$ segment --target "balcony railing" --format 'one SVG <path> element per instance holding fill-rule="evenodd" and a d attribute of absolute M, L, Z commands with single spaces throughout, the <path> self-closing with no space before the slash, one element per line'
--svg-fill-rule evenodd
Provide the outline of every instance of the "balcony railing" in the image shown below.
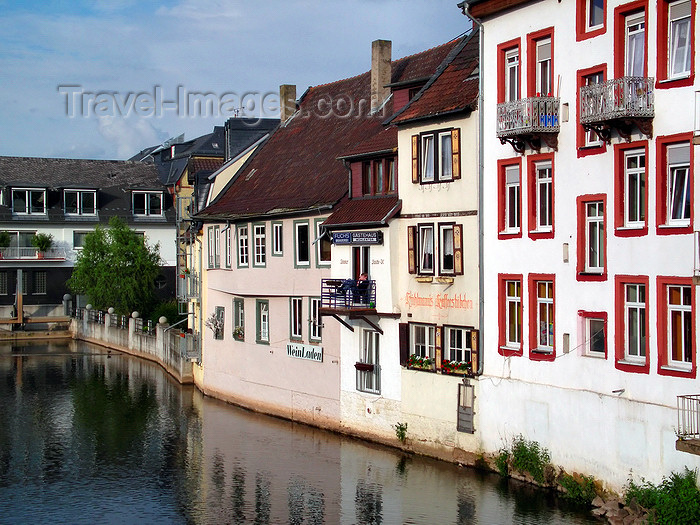
<path fill-rule="evenodd" d="M 321 307 L 333 309 L 351 309 L 358 310 L 375 309 L 376 299 L 376 281 L 370 280 L 351 283 L 349 280 L 337 279 L 322 279 L 321 286 Z"/>
<path fill-rule="evenodd" d="M 677 430 L 679 439 L 683 440 L 692 439 L 700 439 L 700 394 L 691 395 L 677 396 L 677 402 L 678 426 Z"/>
<path fill-rule="evenodd" d="M 654 118 L 654 78 L 626 76 L 600 83 L 580 87 L 580 124 L 594 124 L 622 118 Z"/>
<path fill-rule="evenodd" d="M 0 249 L 0 259 L 13 260 L 34 260 L 41 259 L 66 260 L 66 249 L 50 249 L 46 251 L 39 251 L 33 247 L 8 247 Z"/>
<path fill-rule="evenodd" d="M 187 301 L 191 299 L 195 299 L 199 297 L 199 292 L 200 282 L 198 274 L 195 272 L 184 272 L 177 275 L 177 298 L 181 301 Z"/>
<path fill-rule="evenodd" d="M 560 126 L 559 112 L 560 108 L 560 99 L 556 97 L 532 97 L 523 99 L 497 104 L 497 138 L 504 138 L 537 133 L 558 133 Z"/>

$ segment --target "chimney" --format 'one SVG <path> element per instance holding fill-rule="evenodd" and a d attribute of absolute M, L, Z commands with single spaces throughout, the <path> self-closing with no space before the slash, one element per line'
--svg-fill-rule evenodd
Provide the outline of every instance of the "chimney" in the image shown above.
<path fill-rule="evenodd" d="M 390 88 L 386 87 L 391 81 L 391 53 L 392 43 L 388 40 L 374 40 L 372 44 L 371 81 L 371 112 L 374 113 L 384 102 L 389 96 L 391 92 Z"/>
<path fill-rule="evenodd" d="M 294 113 L 296 110 L 296 86 L 294 85 L 282 84 L 284 85 L 280 85 L 280 118 L 282 123 L 286 122 Z"/>

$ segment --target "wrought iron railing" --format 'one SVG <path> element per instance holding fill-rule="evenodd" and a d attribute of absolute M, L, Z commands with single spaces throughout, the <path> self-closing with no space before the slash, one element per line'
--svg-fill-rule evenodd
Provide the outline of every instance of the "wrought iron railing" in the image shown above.
<path fill-rule="evenodd" d="M 0 249 L 0 259 L 13 260 L 26 259 L 30 259 L 34 260 L 39 259 L 66 259 L 66 249 L 51 249 L 44 251 L 39 251 L 34 247 L 8 247 Z"/>
<path fill-rule="evenodd" d="M 357 281 L 349 279 L 322 279 L 321 284 L 321 308 L 351 309 L 374 309 L 376 302 L 376 281 L 372 280 L 362 281 Z"/>
<path fill-rule="evenodd" d="M 558 133 L 560 126 L 559 112 L 560 108 L 560 99 L 556 97 L 532 97 L 503 103 L 497 104 L 497 137 L 504 137 L 516 136 L 527 133 Z"/>
<path fill-rule="evenodd" d="M 626 76 L 600 83 L 580 87 L 580 124 L 589 124 L 607 121 L 619 118 L 652 118 L 654 114 L 654 78 Z"/>
<path fill-rule="evenodd" d="M 677 431 L 679 439 L 700 439 L 700 393 L 693 395 L 685 395 L 677 397 L 677 402 L 678 426 Z"/>

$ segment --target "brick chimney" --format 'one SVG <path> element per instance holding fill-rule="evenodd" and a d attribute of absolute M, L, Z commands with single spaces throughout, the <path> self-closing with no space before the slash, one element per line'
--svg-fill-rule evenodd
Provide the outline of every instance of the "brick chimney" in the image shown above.
<path fill-rule="evenodd" d="M 390 88 L 386 87 L 391 81 L 391 55 L 392 43 L 388 40 L 374 40 L 372 44 L 371 81 L 371 110 L 374 114 L 389 96 L 391 92 Z"/>
<path fill-rule="evenodd" d="M 296 86 L 284 84 L 280 86 L 280 118 L 283 124 L 292 116 L 296 110 Z"/>

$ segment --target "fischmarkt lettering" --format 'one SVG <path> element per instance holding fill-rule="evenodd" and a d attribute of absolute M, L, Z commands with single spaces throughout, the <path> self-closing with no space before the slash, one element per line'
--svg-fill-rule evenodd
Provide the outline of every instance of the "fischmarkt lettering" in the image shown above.
<path fill-rule="evenodd" d="M 323 348 L 319 346 L 301 344 L 299 343 L 289 343 L 287 346 L 287 355 L 290 357 L 315 361 L 318 362 L 323 362 Z"/>
<path fill-rule="evenodd" d="M 446 294 L 438 294 L 424 296 L 417 293 L 406 292 L 405 299 L 405 303 L 407 307 L 428 307 L 440 309 L 462 309 L 469 310 L 473 309 L 473 301 L 467 298 L 466 294 L 462 293 Z"/>

